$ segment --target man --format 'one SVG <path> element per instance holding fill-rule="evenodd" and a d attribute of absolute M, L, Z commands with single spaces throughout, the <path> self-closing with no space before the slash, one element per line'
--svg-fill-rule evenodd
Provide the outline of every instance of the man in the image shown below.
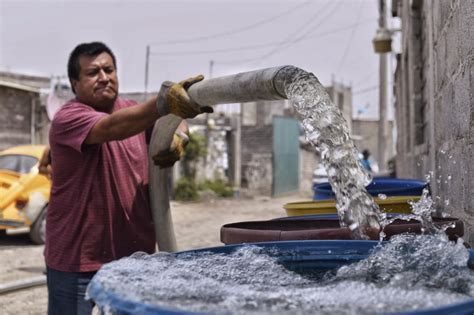
<path fill-rule="evenodd" d="M 362 158 L 361 162 L 364 168 L 370 172 L 372 172 L 372 167 L 371 162 L 369 159 L 370 155 L 370 151 L 368 149 L 364 149 L 362 152 Z"/>
<path fill-rule="evenodd" d="M 170 113 L 185 118 L 191 118 L 203 112 L 213 112 L 211 107 L 202 107 L 191 101 L 186 91 L 189 86 L 204 78 L 200 76 L 178 83 L 164 82 L 157 96 L 139 105 L 132 101 L 119 98 L 115 56 L 107 46 L 99 42 L 79 44 L 71 53 L 68 63 L 68 76 L 76 98 L 63 105 L 53 119 L 50 132 L 50 139 L 53 183 L 47 217 L 45 257 L 46 261 L 49 299 L 48 314 L 91 314 L 92 303 L 84 300 L 85 289 L 94 274 L 103 264 L 140 251 L 151 253 L 155 252 L 155 238 L 148 193 L 148 159 L 145 131 L 153 126 L 157 119 Z M 170 152 L 170 157 L 157 160 L 168 166 L 177 159 L 175 152 Z"/>

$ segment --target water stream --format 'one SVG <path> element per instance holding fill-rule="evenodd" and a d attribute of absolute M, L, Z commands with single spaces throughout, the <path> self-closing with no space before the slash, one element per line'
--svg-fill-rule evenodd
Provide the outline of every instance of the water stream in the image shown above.
<path fill-rule="evenodd" d="M 326 90 L 313 74 L 297 68 L 288 68 L 284 84 L 286 95 L 297 111 L 309 142 L 320 152 L 322 163 L 326 170 L 328 178 L 336 197 L 336 205 L 342 226 L 347 226 L 353 231 L 354 237 L 360 239 L 367 238 L 366 234 L 381 227 L 383 219 L 376 203 L 365 187 L 370 183 L 371 177 L 359 162 L 358 153 L 350 137 L 347 123 L 339 109 L 335 106 Z"/>

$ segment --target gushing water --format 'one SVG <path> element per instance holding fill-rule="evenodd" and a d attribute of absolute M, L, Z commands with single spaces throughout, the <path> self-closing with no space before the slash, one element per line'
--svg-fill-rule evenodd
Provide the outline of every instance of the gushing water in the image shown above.
<path fill-rule="evenodd" d="M 291 68 L 285 76 L 286 80 L 284 83 L 286 95 L 297 111 L 306 133 L 306 137 L 321 154 L 322 162 L 328 174 L 328 178 L 336 197 L 336 204 L 342 226 L 348 226 L 353 232 L 355 238 L 367 238 L 366 234 L 369 229 L 380 229 L 382 218 L 377 205 L 365 188 L 370 182 L 371 178 L 361 165 L 358 159 L 357 151 L 349 135 L 347 124 L 341 113 L 331 100 L 328 94 L 317 78 L 312 74 L 296 68 Z"/>
<path fill-rule="evenodd" d="M 169 254 L 148 255 L 141 253 L 105 265 L 92 280 L 100 284 L 105 292 L 114 293 L 122 299 L 157 306 L 199 312 L 211 312 L 222 314 L 368 314 L 406 311 L 434 307 L 461 301 L 474 296 L 474 271 L 467 268 L 468 252 L 461 242 L 454 243 L 439 235 L 400 235 L 392 238 L 391 242 L 377 248 L 373 254 L 366 259 L 334 270 L 299 274 L 284 268 L 278 261 L 279 253 L 274 249 L 265 249 L 253 246 L 245 246 L 228 255 L 205 252 L 175 255 Z M 101 301 L 100 306 L 106 309 L 108 301 Z M 297 260 L 299 254 L 293 254 Z"/>

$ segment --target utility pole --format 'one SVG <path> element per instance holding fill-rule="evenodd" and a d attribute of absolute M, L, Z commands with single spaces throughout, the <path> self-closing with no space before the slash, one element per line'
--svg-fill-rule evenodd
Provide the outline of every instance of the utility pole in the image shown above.
<path fill-rule="evenodd" d="M 150 45 L 147 45 L 146 47 L 146 51 L 145 70 L 145 77 L 144 96 L 144 101 L 146 101 L 148 92 L 148 85 L 149 69 L 149 65 L 150 49 Z"/>
<path fill-rule="evenodd" d="M 212 60 L 210 60 L 209 67 L 209 79 L 212 78 L 213 74 L 214 61 Z"/>
<path fill-rule="evenodd" d="M 206 132 L 206 145 L 208 144 L 209 138 L 209 113 L 207 113 L 205 114 Z M 213 75 L 214 60 L 210 60 L 209 65 L 209 75 L 208 79 L 211 79 Z"/>
<path fill-rule="evenodd" d="M 386 168 L 386 127 L 387 105 L 387 53 L 379 53 L 379 114 L 378 137 L 378 150 L 379 170 L 383 172 Z M 385 0 L 379 0 L 379 29 L 386 29 L 386 9 Z"/>

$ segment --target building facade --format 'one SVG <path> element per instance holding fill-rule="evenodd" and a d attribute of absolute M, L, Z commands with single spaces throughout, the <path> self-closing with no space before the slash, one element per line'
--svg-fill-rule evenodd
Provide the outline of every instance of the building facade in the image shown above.
<path fill-rule="evenodd" d="M 438 211 L 460 218 L 465 224 L 465 237 L 468 242 L 474 243 L 474 106 L 474 69 L 473 65 L 474 51 L 474 2 L 462 0 L 439 1 L 417 0 L 392 0 L 392 14 L 400 18 L 402 27 L 402 42 L 401 53 L 397 57 L 394 92 L 396 97 L 397 145 L 397 172 L 400 177 L 425 179 L 428 174 L 431 178 L 430 186 Z"/>
<path fill-rule="evenodd" d="M 49 78 L 30 76 L 4 72 L 0 72 L 0 150 L 19 145 L 34 144 L 43 144 L 47 143 L 49 127 L 49 122 L 44 104 L 45 96 L 42 92 L 43 89 L 49 88 L 50 83 Z"/>

